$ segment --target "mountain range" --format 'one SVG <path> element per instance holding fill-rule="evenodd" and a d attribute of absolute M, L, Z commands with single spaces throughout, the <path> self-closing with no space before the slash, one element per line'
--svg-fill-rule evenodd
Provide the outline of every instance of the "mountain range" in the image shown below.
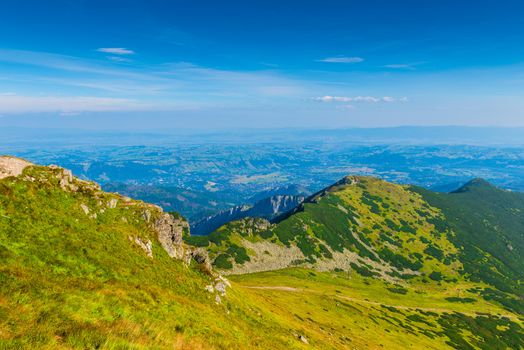
<path fill-rule="evenodd" d="M 207 235 L 227 223 L 249 217 L 254 218 L 264 218 L 269 220 L 289 211 L 301 204 L 305 197 L 300 195 L 283 195 L 277 194 L 266 198 L 258 200 L 253 206 L 247 205 L 236 206 L 213 215 L 202 219 L 191 225 L 191 233 L 198 235 Z"/>
<path fill-rule="evenodd" d="M 0 347 L 8 349 L 32 348 L 247 349 L 524 349 L 524 194 L 503 190 L 477 178 L 449 193 L 437 193 L 415 186 L 395 184 L 371 177 L 349 176 L 306 198 L 292 210 L 267 218 L 244 217 L 224 224 L 206 236 L 191 235 L 189 222 L 178 214 L 165 212 L 159 207 L 115 193 L 103 192 L 96 183 L 75 178 L 70 171 L 56 166 L 38 166 L 14 157 L 0 157 Z"/>

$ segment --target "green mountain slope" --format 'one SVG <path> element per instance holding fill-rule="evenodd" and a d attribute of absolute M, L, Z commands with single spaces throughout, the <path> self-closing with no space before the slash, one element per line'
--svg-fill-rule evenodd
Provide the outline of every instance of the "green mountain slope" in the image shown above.
<path fill-rule="evenodd" d="M 292 335 L 292 330 L 272 319 L 269 314 L 244 302 L 244 297 L 234 290 L 226 287 L 227 283 L 190 258 L 200 259 L 198 253 L 181 243 L 181 236 L 188 227 L 186 220 L 165 214 L 158 207 L 101 191 L 95 184 L 78 180 L 61 168 L 27 166 L 19 177 L 4 177 L 0 182 L 0 349 L 65 348 L 159 349 L 240 348 L 271 348 L 300 347 L 301 341 Z M 273 335 L 269 338 L 261 335 L 259 331 Z"/>
<path fill-rule="evenodd" d="M 381 279 L 391 284 L 391 288 L 417 288 L 422 284 L 440 284 L 451 288 L 472 283 L 466 290 L 469 296 L 465 299 L 492 301 L 501 307 L 520 315 L 524 314 L 523 286 L 524 256 L 523 225 L 524 195 L 505 191 L 479 180 L 474 180 L 452 194 L 435 193 L 418 188 L 393 184 L 369 177 L 347 177 L 336 184 L 312 196 L 302 206 L 273 223 L 252 220 L 229 223 L 206 238 L 199 238 L 191 243 L 208 249 L 216 267 L 230 273 L 258 272 L 296 266 L 311 268 L 321 271 L 354 271 L 362 276 Z M 463 296 L 450 298 L 462 301 Z"/>
<path fill-rule="evenodd" d="M 524 349 L 523 318 L 519 306 L 518 278 L 504 290 L 470 272 L 458 239 L 467 233 L 455 233 L 455 224 L 419 190 L 370 178 L 350 177 L 314 196 L 297 211 L 274 224 L 261 219 L 246 219 L 226 225 L 207 237 L 191 237 L 184 218 L 164 213 L 159 207 L 100 190 L 96 184 L 79 180 L 62 168 L 33 166 L 15 158 L 0 157 L 0 349 L 327 349 Z M 211 269 L 204 246 L 217 269 L 227 272 L 271 271 L 229 276 L 230 282 Z M 522 250 L 521 244 L 508 233 L 503 233 L 516 254 Z M 512 271 L 511 265 L 497 258 L 497 262 Z"/>
<path fill-rule="evenodd" d="M 430 205 L 440 208 L 446 220 L 440 224 L 455 233 L 450 238 L 456 246 L 460 248 L 460 260 L 465 261 L 464 270 L 471 280 L 483 281 L 493 286 L 499 291 L 513 293 L 519 296 L 519 300 L 514 302 L 506 301 L 510 306 L 524 313 L 524 194 L 501 190 L 482 180 L 476 178 L 452 193 L 436 193 L 413 187 Z M 504 302 L 505 297 L 493 289 L 486 297 L 494 298 Z"/>
<path fill-rule="evenodd" d="M 354 269 L 368 276 L 379 276 L 389 280 L 410 279 L 414 278 L 420 280 L 441 279 L 456 280 L 463 269 L 462 263 L 457 259 L 458 250 L 450 241 L 446 229 L 438 225 L 443 219 L 441 212 L 424 201 L 421 196 L 405 187 L 366 177 L 347 177 L 333 186 L 311 197 L 293 213 L 279 219 L 276 224 L 265 224 L 261 221 L 249 230 L 239 228 L 247 222 L 232 222 L 206 238 L 194 238 L 193 244 L 204 246 L 209 243 L 208 249 L 219 268 L 227 265 L 223 261 L 229 262 L 235 272 L 244 265 L 255 271 L 268 270 L 273 260 L 283 261 L 281 252 L 288 251 L 286 267 L 299 265 L 317 268 L 321 270 Z"/>

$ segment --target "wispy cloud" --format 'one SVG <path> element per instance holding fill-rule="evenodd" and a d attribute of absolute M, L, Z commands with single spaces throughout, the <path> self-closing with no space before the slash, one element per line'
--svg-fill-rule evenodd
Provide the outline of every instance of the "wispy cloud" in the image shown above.
<path fill-rule="evenodd" d="M 318 62 L 333 63 L 359 63 L 364 61 L 364 59 L 360 57 L 349 57 L 339 56 L 337 57 L 329 57 L 322 59 L 318 60 Z"/>
<path fill-rule="evenodd" d="M 132 50 L 125 48 L 98 48 L 96 51 L 104 53 L 107 53 L 115 55 L 132 55 L 136 53 Z"/>
<path fill-rule="evenodd" d="M 112 98 L 102 97 L 80 96 L 67 97 L 61 96 L 21 96 L 17 95 L 11 96 L 0 96 L 0 113 L 22 113 L 45 112 L 73 113 L 84 112 L 117 111 L 128 111 L 146 107 L 135 101 L 123 98 Z"/>
<path fill-rule="evenodd" d="M 106 58 L 112 61 L 119 62 L 131 62 L 133 61 L 129 59 L 124 57 L 116 56 L 106 56 Z"/>
<path fill-rule="evenodd" d="M 132 62 L 128 64 L 116 65 L 103 60 L 91 59 L 41 52 L 0 49 L 0 61 L 15 65 L 38 67 L 38 74 L 27 74 L 25 68 L 4 72 L 3 80 L 20 87 L 20 91 L 15 91 L 24 97 L 6 96 L 0 102 L 0 110 L 4 113 L 14 113 L 34 111 L 49 112 L 56 111 L 60 112 L 131 110 L 141 111 L 146 109 L 168 111 L 219 107 L 241 108 L 255 105 L 259 106 L 287 101 L 299 101 L 319 89 L 314 83 L 284 76 L 279 72 L 272 69 L 253 71 L 239 71 L 210 68 L 188 63 L 178 62 L 150 65 Z M 81 96 L 76 99 L 72 97 L 56 97 L 60 94 L 66 96 Z M 96 99 L 95 96 L 111 98 L 107 100 Z M 22 86 L 32 86 L 27 90 Z M 114 57 L 127 59 L 127 57 L 109 56 Z M 64 71 L 68 74 L 56 74 Z M 89 95 L 94 99 L 86 99 Z"/>
<path fill-rule="evenodd" d="M 385 103 L 396 102 L 405 102 L 408 100 L 407 97 L 402 97 L 398 98 L 389 96 L 378 97 L 370 96 L 357 96 L 353 97 L 339 96 L 335 96 L 325 95 L 327 96 L 315 97 L 312 99 L 316 101 L 331 103 L 329 102 L 339 102 L 344 103 L 355 102 L 372 103 L 387 102 Z"/>
<path fill-rule="evenodd" d="M 280 70 L 270 69 L 251 71 L 229 70 L 206 67 L 184 62 L 172 62 L 150 65 L 133 61 L 126 64 L 116 64 L 108 62 L 105 55 L 99 59 L 83 58 L 42 52 L 7 50 L 0 49 L 0 61 L 21 67 L 17 69 L 5 71 L 2 79 L 13 85 L 8 89 L 20 95 L 3 95 L 0 101 L 0 113 L 46 112 L 77 113 L 92 111 L 171 111 L 216 108 L 264 108 L 264 106 L 301 106 L 301 101 L 311 99 L 323 102 L 334 102 L 338 106 L 365 103 L 384 103 L 402 101 L 406 99 L 387 96 L 365 95 L 353 96 L 343 92 L 337 83 L 334 91 L 339 91 L 337 95 L 311 98 L 321 91 L 333 88 L 334 83 L 317 80 L 311 80 L 285 75 Z M 106 55 L 111 59 L 123 62 L 130 56 Z M 28 73 L 24 66 L 38 67 L 38 73 Z M 56 74 L 62 72 L 67 74 Z"/>
<path fill-rule="evenodd" d="M 383 67 L 393 69 L 399 69 L 412 70 L 416 68 L 416 66 L 426 63 L 427 62 L 416 62 L 412 63 L 406 63 L 388 64 L 383 66 Z"/>

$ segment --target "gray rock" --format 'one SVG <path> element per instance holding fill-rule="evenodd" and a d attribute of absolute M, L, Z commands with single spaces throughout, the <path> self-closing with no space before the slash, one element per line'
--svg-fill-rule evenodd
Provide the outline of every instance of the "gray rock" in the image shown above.
<path fill-rule="evenodd" d="M 87 215 L 90 213 L 89 207 L 86 205 L 82 203 L 83 204 L 80 204 L 81 209 L 82 209 L 86 216 Z"/>
<path fill-rule="evenodd" d="M 180 219 L 176 219 L 171 215 L 163 212 L 158 220 L 154 223 L 153 227 L 158 234 L 158 238 L 162 246 L 171 258 L 181 259 L 184 257 L 183 232 L 189 228 L 187 221 Z"/>
<path fill-rule="evenodd" d="M 138 237 L 132 238 L 134 237 L 129 236 L 129 239 L 134 242 L 141 248 L 145 251 L 148 257 L 153 258 L 152 246 L 152 242 L 150 240 L 144 241 L 140 238 Z"/>
<path fill-rule="evenodd" d="M 225 283 L 221 282 L 219 282 L 215 284 L 215 288 L 223 297 L 226 293 L 226 287 Z"/>
<path fill-rule="evenodd" d="M 309 342 L 305 336 L 301 335 L 299 336 L 299 340 L 306 344 L 309 344 Z"/>
<path fill-rule="evenodd" d="M 6 156 L 0 156 L 0 179 L 2 179 L 11 176 L 17 176 L 21 175 L 23 171 L 27 166 L 31 166 L 33 164 L 22 159 L 14 157 Z"/>
<path fill-rule="evenodd" d="M 146 222 L 150 222 L 151 218 L 151 214 L 150 210 L 146 209 L 145 211 L 144 209 L 143 215 L 142 215 L 144 219 Z"/>

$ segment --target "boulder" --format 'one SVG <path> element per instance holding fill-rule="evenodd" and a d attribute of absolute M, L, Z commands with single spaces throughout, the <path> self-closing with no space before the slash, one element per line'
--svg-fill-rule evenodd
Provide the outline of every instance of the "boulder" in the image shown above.
<path fill-rule="evenodd" d="M 19 158 L 6 156 L 2 156 L 0 159 L 0 179 L 2 179 L 11 176 L 17 176 L 21 175 L 23 171 L 27 166 L 30 166 L 34 164 Z"/>
<path fill-rule="evenodd" d="M 81 209 L 82 209 L 86 216 L 87 215 L 90 213 L 90 210 L 88 206 L 82 203 L 83 204 L 80 204 Z"/>

